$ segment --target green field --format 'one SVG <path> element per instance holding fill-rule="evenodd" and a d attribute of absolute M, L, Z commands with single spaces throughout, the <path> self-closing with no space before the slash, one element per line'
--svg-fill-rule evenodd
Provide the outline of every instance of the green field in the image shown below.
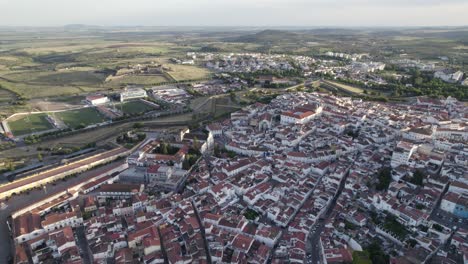
<path fill-rule="evenodd" d="M 42 114 L 36 114 L 26 115 L 19 118 L 13 121 L 8 121 L 8 125 L 14 136 L 19 136 L 24 135 L 32 133 L 37 132 L 48 130 L 53 128 L 53 125 L 48 122 L 46 118 L 46 114 L 40 113 Z"/>
<path fill-rule="evenodd" d="M 84 109 L 66 111 L 57 113 L 56 116 L 62 120 L 67 126 L 74 129 L 104 122 L 107 119 L 94 108 L 82 108 Z"/>
<path fill-rule="evenodd" d="M 0 103 L 7 103 L 13 101 L 15 99 L 15 95 L 11 92 L 5 89 L 0 88 Z"/>
<path fill-rule="evenodd" d="M 336 82 L 327 81 L 327 82 L 344 90 L 348 91 L 352 93 L 360 94 L 364 93 L 364 90 L 360 88 L 344 84 Z"/>
<path fill-rule="evenodd" d="M 114 78 L 110 81 L 105 83 L 106 88 L 107 87 L 115 87 L 124 86 L 128 84 L 154 85 L 170 81 L 165 76 L 161 75 L 130 75 L 128 76 L 124 76 L 116 78 Z"/>
<path fill-rule="evenodd" d="M 179 81 L 190 80 L 194 80 L 201 79 L 209 77 L 210 73 L 210 71 L 204 68 L 202 68 L 198 66 L 182 65 L 172 64 L 167 64 L 169 65 L 164 65 L 172 70 L 168 71 L 168 72 L 175 80 Z"/>
<path fill-rule="evenodd" d="M 136 114 L 143 113 L 153 110 L 155 110 L 155 108 L 145 103 L 138 100 L 133 101 L 125 102 L 121 105 L 124 115 L 125 114 L 132 115 Z"/>
<path fill-rule="evenodd" d="M 5 81 L 0 79 L 0 85 L 6 89 L 13 91 L 17 93 L 26 98 L 39 98 L 46 97 L 70 95 L 74 95 L 82 93 L 89 91 L 94 91 L 98 89 L 90 87 L 88 88 L 68 85 L 58 86 L 43 84 L 39 85 L 35 85 L 22 83 L 14 83 Z"/>

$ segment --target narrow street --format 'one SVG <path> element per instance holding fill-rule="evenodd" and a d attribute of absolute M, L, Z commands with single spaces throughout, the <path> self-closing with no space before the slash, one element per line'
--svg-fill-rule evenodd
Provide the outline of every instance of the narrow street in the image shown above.
<path fill-rule="evenodd" d="M 324 228 L 326 221 L 331 215 L 338 199 L 345 185 L 346 180 L 349 174 L 349 172 L 345 174 L 345 175 L 341 181 L 338 189 L 330 204 L 325 211 L 322 216 L 320 216 L 316 224 L 311 227 L 309 234 L 307 238 L 306 251 L 306 258 L 304 263 L 311 264 L 317 264 L 322 263 L 321 254 L 320 241 L 320 235 Z"/>
<path fill-rule="evenodd" d="M 80 251 L 80 255 L 84 264 L 89 264 L 93 263 L 92 253 L 90 248 L 89 247 L 88 242 L 86 238 L 86 235 L 84 226 L 80 226 L 75 229 L 76 238 L 76 242 L 78 247 Z"/>

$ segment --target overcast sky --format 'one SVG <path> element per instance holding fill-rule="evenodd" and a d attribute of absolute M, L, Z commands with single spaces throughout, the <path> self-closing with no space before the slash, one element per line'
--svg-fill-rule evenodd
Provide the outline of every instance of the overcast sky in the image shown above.
<path fill-rule="evenodd" d="M 70 24 L 87 24 L 108 26 L 117 25 L 174 26 L 451 26 L 468 25 L 468 0 L 0 0 L 0 26 L 54 26 Z"/>

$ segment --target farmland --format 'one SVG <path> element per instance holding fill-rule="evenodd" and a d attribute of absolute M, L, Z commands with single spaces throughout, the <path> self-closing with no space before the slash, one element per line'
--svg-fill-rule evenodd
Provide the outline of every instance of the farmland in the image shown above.
<path fill-rule="evenodd" d="M 52 37 L 32 39 L 12 32 L 1 33 L 13 41 L 2 44 L 2 51 L 0 55 L 0 85 L 5 89 L 16 93 L 26 99 L 58 98 L 64 96 L 72 96 L 85 94 L 91 92 L 119 89 L 129 84 L 154 85 L 174 80 L 162 75 L 131 75 L 114 78 L 110 81 L 104 81 L 117 69 L 131 65 L 157 63 L 168 60 L 168 56 L 185 53 L 190 47 L 181 47 L 172 43 L 163 41 L 149 41 L 145 39 L 138 42 L 129 42 L 121 39 L 117 40 L 104 38 L 100 36 L 91 37 L 65 33 L 56 35 Z M 7 101 L 4 97 L 3 91 L 0 95 L 0 102 Z M 16 112 L 14 108 L 10 110 L 8 114 Z"/>
<path fill-rule="evenodd" d="M 105 117 L 98 112 L 95 108 L 82 108 L 84 109 L 73 110 L 56 113 L 56 117 L 60 119 L 69 127 L 73 129 L 84 127 L 106 121 Z"/>
<path fill-rule="evenodd" d="M 115 88 L 127 86 L 125 85 L 129 84 L 154 85 L 170 81 L 164 76 L 162 75 L 129 75 L 127 76 L 115 77 L 110 81 L 105 84 L 106 87 L 115 87 Z"/>
<path fill-rule="evenodd" d="M 7 103 L 13 100 L 14 100 L 15 96 L 12 92 L 5 89 L 0 88 L 0 104 L 5 103 Z"/>
<path fill-rule="evenodd" d="M 36 132 L 39 132 L 51 129 L 53 129 L 53 125 L 46 119 L 47 115 L 42 113 L 40 114 L 35 114 L 27 115 L 16 118 L 16 117 L 12 120 L 7 122 L 10 129 L 15 136 L 20 136 Z"/>
<path fill-rule="evenodd" d="M 170 68 L 170 71 L 168 72 L 175 80 L 179 81 L 190 80 L 194 80 L 206 78 L 210 75 L 210 73 L 207 69 L 196 66 L 180 65 L 175 64 L 171 64 L 169 65 L 165 65 Z"/>

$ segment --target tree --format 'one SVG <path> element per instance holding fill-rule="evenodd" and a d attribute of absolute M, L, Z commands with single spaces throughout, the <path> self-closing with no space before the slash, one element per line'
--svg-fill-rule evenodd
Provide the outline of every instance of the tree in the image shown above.
<path fill-rule="evenodd" d="M 353 257 L 353 264 L 372 264 L 372 262 L 370 258 L 370 255 L 368 251 L 354 251 L 352 255 Z"/>
<path fill-rule="evenodd" d="M 236 101 L 236 95 L 234 91 L 231 91 L 229 92 L 231 100 L 234 102 Z"/>
<path fill-rule="evenodd" d="M 133 128 L 138 129 L 138 128 L 142 128 L 143 126 L 144 125 L 140 122 L 136 122 L 138 123 L 134 123 Z"/>
<path fill-rule="evenodd" d="M 431 227 L 434 229 L 440 232 L 444 231 L 443 230 L 443 227 L 442 226 L 438 224 L 435 224 Z"/>
<path fill-rule="evenodd" d="M 378 184 L 376 185 L 376 189 L 380 191 L 385 190 L 387 190 L 392 180 L 391 171 L 391 169 L 387 167 L 382 169 L 381 169 L 379 173 L 378 174 Z"/>
<path fill-rule="evenodd" d="M 193 142 L 193 148 L 198 151 L 200 150 L 200 145 L 199 141 L 197 137 L 194 137 Z"/>
<path fill-rule="evenodd" d="M 423 83 L 423 79 L 420 77 L 416 77 L 414 80 L 414 84 L 415 86 L 419 86 Z"/>
<path fill-rule="evenodd" d="M 41 153 L 38 153 L 37 157 L 39 161 L 41 161 L 42 163 L 43 157 Z"/>
<path fill-rule="evenodd" d="M 169 154 L 168 153 L 168 147 L 166 143 L 161 143 L 161 153 L 165 155 Z"/>
<path fill-rule="evenodd" d="M 373 264 L 385 264 L 389 263 L 389 256 L 385 254 L 381 248 L 379 243 L 377 241 L 373 241 L 366 249 L 369 253 L 370 258 Z"/>
<path fill-rule="evenodd" d="M 189 170 L 191 166 L 190 167 L 190 162 L 188 158 L 185 158 L 182 164 L 182 168 L 185 170 Z"/>
<path fill-rule="evenodd" d="M 422 170 L 418 169 L 413 173 L 413 177 L 410 180 L 410 182 L 416 185 L 423 186 L 423 182 L 425 178 L 425 174 Z"/>

